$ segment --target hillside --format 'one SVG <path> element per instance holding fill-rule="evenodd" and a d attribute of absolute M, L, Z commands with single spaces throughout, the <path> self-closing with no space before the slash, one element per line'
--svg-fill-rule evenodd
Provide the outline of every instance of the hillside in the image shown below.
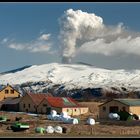
<path fill-rule="evenodd" d="M 117 91 L 124 89 L 130 91 L 134 90 L 139 91 L 140 87 L 140 70 L 132 70 L 130 71 L 121 69 L 119 70 L 110 70 L 99 68 L 95 68 L 97 67 L 81 64 L 67 64 L 49 63 L 51 64 L 35 65 L 22 69 L 16 70 L 16 72 L 11 72 L 3 74 L 0 75 L 0 85 L 5 85 L 8 83 L 14 86 L 22 86 L 26 87 L 26 91 L 30 89 L 42 92 L 44 89 L 47 90 L 55 87 L 59 87 L 59 90 L 64 90 L 83 89 L 92 88 L 97 89 L 101 88 L 104 89 L 119 90 Z M 56 94 L 58 93 L 57 91 Z"/>

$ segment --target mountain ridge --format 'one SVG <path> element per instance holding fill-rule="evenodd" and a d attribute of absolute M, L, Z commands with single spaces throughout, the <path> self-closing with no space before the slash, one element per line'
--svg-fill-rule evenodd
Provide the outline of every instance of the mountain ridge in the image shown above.
<path fill-rule="evenodd" d="M 2 75 L 0 75 L 0 85 L 6 85 L 7 83 L 12 85 L 14 86 L 23 87 L 27 89 L 25 90 L 40 92 L 47 92 L 53 88 L 54 95 L 58 95 L 62 90 L 68 91 L 72 90 L 71 91 L 79 89 L 79 90 L 90 89 L 97 89 L 97 90 L 101 88 L 107 90 L 114 91 L 117 93 L 124 92 L 123 88 L 124 89 L 128 89 L 126 91 L 139 91 L 140 87 L 140 70 L 137 69 L 132 71 L 122 69 L 118 70 L 111 70 L 100 68 L 93 66 L 81 64 L 68 64 L 52 63 L 48 63 L 50 64 L 35 65 L 25 68 L 19 71 L 17 71 L 13 73 L 6 73 Z M 71 92 L 66 94 L 75 94 Z"/>

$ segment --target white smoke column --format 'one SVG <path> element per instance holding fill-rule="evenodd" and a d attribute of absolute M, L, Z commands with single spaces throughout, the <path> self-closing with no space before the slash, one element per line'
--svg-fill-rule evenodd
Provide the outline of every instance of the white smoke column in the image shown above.
<path fill-rule="evenodd" d="M 97 35 L 95 34 L 104 27 L 103 24 L 103 20 L 101 17 L 97 16 L 93 13 L 82 12 L 81 10 L 74 11 L 73 9 L 68 9 L 70 10 L 65 11 L 63 16 L 60 19 L 60 24 L 61 28 L 60 33 L 60 37 L 62 44 L 62 52 L 63 62 L 65 63 L 69 62 L 69 58 L 72 59 L 70 58 L 74 57 L 76 49 L 76 43 L 78 39 L 93 39 L 93 37 Z"/>

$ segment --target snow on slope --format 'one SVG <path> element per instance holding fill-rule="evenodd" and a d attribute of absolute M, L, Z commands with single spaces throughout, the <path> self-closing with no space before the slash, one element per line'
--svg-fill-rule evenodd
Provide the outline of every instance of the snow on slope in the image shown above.
<path fill-rule="evenodd" d="M 51 64 L 35 65 L 34 65 L 21 71 L 16 72 L 14 73 L 10 73 L 2 75 L 0 75 L 0 84 L 6 84 L 8 83 L 12 85 L 20 84 L 28 82 L 49 81 L 50 81 L 54 84 L 61 84 L 65 85 L 66 88 L 71 89 L 77 87 L 75 88 L 80 88 L 97 87 L 95 88 L 102 87 L 111 87 L 115 86 L 121 87 L 119 86 L 128 87 L 134 87 L 139 88 L 140 86 L 140 70 L 127 71 L 122 69 L 123 70 L 110 70 L 98 68 L 91 66 L 76 64 L 67 64 L 49 63 Z"/>

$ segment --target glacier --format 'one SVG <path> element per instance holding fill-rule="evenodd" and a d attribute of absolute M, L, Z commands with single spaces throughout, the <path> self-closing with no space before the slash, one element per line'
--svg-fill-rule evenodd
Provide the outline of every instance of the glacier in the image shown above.
<path fill-rule="evenodd" d="M 115 87 L 119 88 L 124 87 L 131 90 L 139 90 L 140 88 L 140 71 L 139 69 L 131 70 L 126 70 L 122 69 L 116 70 L 112 70 L 100 68 L 93 66 L 81 64 L 70 64 L 52 63 L 48 63 L 50 64 L 34 65 L 33 65 L 22 70 L 22 69 L 13 73 L 12 72 L 1 74 L 0 75 L 0 85 L 4 85 L 9 84 L 14 86 L 18 85 L 22 85 L 26 83 L 34 83 L 41 82 L 43 83 L 41 88 L 50 88 L 55 85 L 59 85 L 64 86 L 64 89 L 69 90 L 75 89 L 96 88 L 108 88 Z M 36 86 L 32 85 L 33 90 L 37 90 L 39 89 L 41 84 L 38 84 L 34 85 Z"/>

